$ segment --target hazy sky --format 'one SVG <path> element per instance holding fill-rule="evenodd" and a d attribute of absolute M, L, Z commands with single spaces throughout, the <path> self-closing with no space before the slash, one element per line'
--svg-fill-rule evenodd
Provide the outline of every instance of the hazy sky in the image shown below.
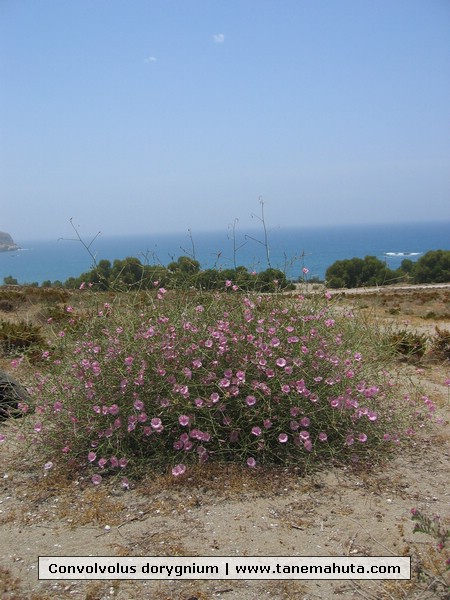
<path fill-rule="evenodd" d="M 450 219 L 450 0 L 0 0 L 0 228 L 18 239 L 49 238 L 68 235 L 72 216 L 85 234 L 102 230 L 102 235 L 224 229 L 237 217 L 241 227 L 259 226 L 250 216 L 259 211 L 258 197 L 264 197 L 269 225 L 282 226 Z"/>

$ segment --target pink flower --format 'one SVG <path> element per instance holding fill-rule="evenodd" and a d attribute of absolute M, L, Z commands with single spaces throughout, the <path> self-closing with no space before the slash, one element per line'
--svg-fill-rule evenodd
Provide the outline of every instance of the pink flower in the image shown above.
<path fill-rule="evenodd" d="M 254 396 L 250 395 L 246 397 L 246 404 L 249 406 L 253 406 L 256 402 L 256 398 Z"/>
<path fill-rule="evenodd" d="M 92 451 L 88 453 L 88 461 L 92 463 L 96 458 L 96 453 Z"/>
<path fill-rule="evenodd" d="M 134 359 L 132 356 L 128 356 L 130 357 L 126 357 L 124 361 L 126 365 L 127 366 L 131 367 L 133 363 Z"/>
<path fill-rule="evenodd" d="M 256 426 L 252 428 L 251 433 L 256 436 L 260 436 L 262 432 L 261 428 Z"/>
<path fill-rule="evenodd" d="M 101 475 L 100 475 L 97 474 L 92 476 L 91 480 L 94 485 L 99 485 L 101 483 L 102 479 Z"/>
<path fill-rule="evenodd" d="M 34 431 L 38 433 L 40 433 L 42 430 L 42 423 L 38 422 L 34 424 Z"/>
<path fill-rule="evenodd" d="M 251 457 L 247 459 L 247 464 L 250 468 L 254 468 L 256 465 L 256 460 L 252 457 Z"/>
<path fill-rule="evenodd" d="M 320 441 L 322 441 L 323 442 L 327 440 L 327 434 L 324 432 L 320 432 L 318 437 Z"/>
<path fill-rule="evenodd" d="M 288 435 L 285 433 L 280 433 L 278 437 L 278 441 L 281 443 L 286 443 L 288 440 Z"/>
<path fill-rule="evenodd" d="M 185 415 L 181 415 L 178 420 L 180 425 L 184 426 L 188 426 L 190 423 L 190 419 L 189 417 Z"/>
<path fill-rule="evenodd" d="M 276 365 L 279 367 L 285 367 L 287 363 L 286 362 L 285 358 L 281 358 L 283 357 L 276 359 Z"/>
<path fill-rule="evenodd" d="M 363 443 L 367 441 L 367 435 L 363 433 L 361 433 L 360 435 L 359 433 L 358 440 Z"/>
<path fill-rule="evenodd" d="M 128 462 L 128 460 L 124 457 L 119 460 L 119 467 L 121 468 L 125 468 L 127 466 Z"/>
<path fill-rule="evenodd" d="M 152 428 L 156 431 L 162 431 L 163 429 L 162 422 L 160 418 L 152 418 L 150 423 Z"/>
<path fill-rule="evenodd" d="M 49 470 L 54 466 L 53 463 L 54 462 L 49 461 L 44 464 L 44 468 L 45 470 Z"/>
<path fill-rule="evenodd" d="M 305 275 L 309 273 L 309 269 L 305 267 L 303 267 L 302 270 L 303 274 L 305 274 Z"/>
<path fill-rule="evenodd" d="M 176 477 L 183 475 L 186 471 L 186 466 L 183 464 L 177 464 L 172 470 L 172 475 Z"/>

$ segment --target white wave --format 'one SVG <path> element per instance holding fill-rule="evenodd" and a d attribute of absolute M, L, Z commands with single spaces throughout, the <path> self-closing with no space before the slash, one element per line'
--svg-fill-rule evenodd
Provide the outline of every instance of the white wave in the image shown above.
<path fill-rule="evenodd" d="M 386 256 L 400 257 L 417 256 L 422 254 L 422 252 L 386 252 L 385 255 Z"/>

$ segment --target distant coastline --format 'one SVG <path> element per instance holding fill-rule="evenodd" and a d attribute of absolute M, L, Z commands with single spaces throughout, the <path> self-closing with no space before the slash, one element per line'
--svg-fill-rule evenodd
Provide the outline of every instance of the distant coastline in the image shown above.
<path fill-rule="evenodd" d="M 13 251 L 20 249 L 20 248 L 14 241 L 10 234 L 9 234 L 5 232 L 0 232 L 0 252 L 4 252 Z"/>

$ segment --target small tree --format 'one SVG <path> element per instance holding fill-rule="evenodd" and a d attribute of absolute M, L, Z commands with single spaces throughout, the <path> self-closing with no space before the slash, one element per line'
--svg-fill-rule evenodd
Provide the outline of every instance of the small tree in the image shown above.
<path fill-rule="evenodd" d="M 355 257 L 355 258 L 337 261 L 326 270 L 326 278 L 328 286 L 332 288 L 344 287 L 351 288 L 367 285 L 381 285 L 387 283 L 395 277 L 395 273 L 388 268 L 385 263 L 381 261 L 374 256 L 367 256 L 363 259 Z"/>
<path fill-rule="evenodd" d="M 415 283 L 441 283 L 450 282 L 450 250 L 434 250 L 428 252 L 415 263 L 412 272 Z"/>
<path fill-rule="evenodd" d="M 18 285 L 18 280 L 10 275 L 5 277 L 4 276 L 3 282 L 4 280 L 4 285 Z"/>

